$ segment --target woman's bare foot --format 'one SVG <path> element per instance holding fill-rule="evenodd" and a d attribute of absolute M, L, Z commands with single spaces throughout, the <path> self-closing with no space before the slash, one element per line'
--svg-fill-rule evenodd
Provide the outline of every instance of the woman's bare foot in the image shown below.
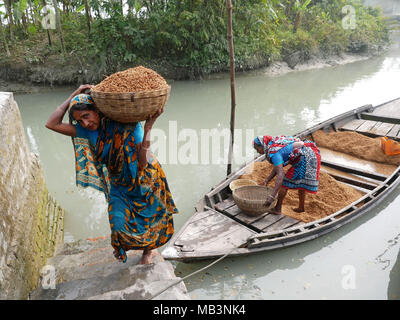
<path fill-rule="evenodd" d="M 303 208 L 292 208 L 293 210 L 294 211 L 298 213 L 306 212 L 305 211 L 305 209 Z"/>
<path fill-rule="evenodd" d="M 153 256 L 153 250 L 144 250 L 143 253 L 142 257 L 138 263 L 139 264 L 150 264 Z"/>
<path fill-rule="evenodd" d="M 276 208 L 273 209 L 268 212 L 275 215 L 281 215 L 282 214 L 281 210 L 277 210 Z"/>

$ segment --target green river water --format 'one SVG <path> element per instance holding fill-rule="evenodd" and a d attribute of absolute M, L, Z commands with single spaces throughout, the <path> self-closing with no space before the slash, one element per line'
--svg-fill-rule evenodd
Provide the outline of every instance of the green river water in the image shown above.
<path fill-rule="evenodd" d="M 204 272 L 196 275 L 185 282 L 191 297 L 197 299 L 400 299 L 400 188 L 386 200 L 361 218 L 329 234 L 294 247 L 237 258 L 228 258 Z M 237 74 L 236 85 L 237 102 L 236 123 L 238 134 L 236 141 L 234 169 L 256 156 L 251 147 L 252 138 L 258 135 L 292 134 L 348 110 L 367 104 L 378 104 L 400 97 L 400 48 L 397 40 L 391 50 L 381 56 L 349 64 L 276 76 L 268 76 L 261 70 L 251 73 Z M 221 75 L 218 79 L 210 80 L 173 82 L 171 94 L 164 113 L 156 123 L 153 138 L 154 146 L 166 173 L 170 188 L 181 214 L 175 216 L 175 229 L 179 229 L 194 211 L 194 205 L 211 187 L 221 181 L 227 172 L 223 160 L 227 153 L 223 140 L 217 146 L 222 150 L 213 151 L 214 143 L 207 144 L 208 138 L 229 128 L 230 106 L 230 77 Z M 32 151 L 40 155 L 49 191 L 66 210 L 65 225 L 65 242 L 110 234 L 104 196 L 96 191 L 79 189 L 75 186 L 74 157 L 71 139 L 47 130 L 44 125 L 50 113 L 70 95 L 74 88 L 64 88 L 38 94 L 18 94 L 15 98 L 20 108 L 26 132 Z M 182 277 L 204 266 L 209 262 L 187 264 L 174 262 L 177 276 Z"/>

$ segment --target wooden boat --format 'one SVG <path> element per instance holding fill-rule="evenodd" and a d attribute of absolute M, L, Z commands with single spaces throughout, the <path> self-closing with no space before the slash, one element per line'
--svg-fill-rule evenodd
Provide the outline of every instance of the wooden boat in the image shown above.
<path fill-rule="evenodd" d="M 246 255 L 251 253 L 287 247 L 313 239 L 326 234 L 342 226 L 367 213 L 392 192 L 400 184 L 400 166 L 395 166 L 390 174 L 383 174 L 376 171 L 337 162 L 339 158 L 336 151 L 320 149 L 322 157 L 321 168 L 327 171 L 336 179 L 361 191 L 362 196 L 351 204 L 321 219 L 306 223 L 284 215 L 274 215 L 267 212 L 259 217 L 251 217 L 240 210 L 233 201 L 232 193 L 228 185 L 243 174 L 250 163 L 230 175 L 224 180 L 212 188 L 210 192 L 204 195 L 196 205 L 196 211 L 168 243 L 162 253 L 165 259 L 187 262 L 203 259 L 214 259 L 225 255 L 232 256 Z M 400 98 L 376 106 L 366 105 L 347 112 L 320 123 L 295 135 L 299 138 L 311 137 L 318 130 L 352 131 L 373 137 L 385 136 L 396 141 L 400 141 Z M 264 155 L 257 158 L 252 162 L 266 160 Z"/>

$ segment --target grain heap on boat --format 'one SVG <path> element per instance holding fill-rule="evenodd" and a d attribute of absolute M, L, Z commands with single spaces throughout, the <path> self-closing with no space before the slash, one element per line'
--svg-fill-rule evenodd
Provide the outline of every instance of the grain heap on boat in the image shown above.
<path fill-rule="evenodd" d="M 293 209 L 298 207 L 298 190 L 289 190 L 284 200 L 282 207 L 282 212 L 286 215 L 298 220 L 305 222 L 309 222 L 314 221 L 329 215 L 345 207 L 361 197 L 361 192 L 347 185 L 336 180 L 327 173 L 320 170 L 319 189 L 316 194 L 307 194 L 305 204 L 305 212 L 299 213 L 295 212 Z M 264 181 L 269 176 L 274 166 L 266 161 L 262 162 L 256 162 L 252 164 L 240 178 L 243 179 L 250 179 L 260 183 Z M 269 184 L 272 188 L 275 184 L 276 177 Z M 285 172 L 291 167 L 287 165 L 284 169 Z"/>
<path fill-rule="evenodd" d="M 327 133 L 322 130 L 319 130 L 313 133 L 313 138 L 318 147 L 323 147 L 357 157 L 363 159 L 387 164 L 400 165 L 400 155 L 388 156 L 382 151 L 380 138 L 372 138 L 356 132 L 340 131 L 337 132 L 333 131 Z"/>

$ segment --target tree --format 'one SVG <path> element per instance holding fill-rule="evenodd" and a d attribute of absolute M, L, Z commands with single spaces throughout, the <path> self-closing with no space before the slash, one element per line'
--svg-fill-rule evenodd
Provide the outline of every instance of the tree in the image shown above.
<path fill-rule="evenodd" d="M 7 56 L 9 57 L 11 56 L 7 42 L 7 41 L 3 27 L 1 15 L 0 13 L 0 26 L 2 38 L 4 46 L 6 50 Z"/>
<path fill-rule="evenodd" d="M 91 27 L 91 15 L 90 8 L 88 2 L 88 0 L 84 0 L 85 10 L 86 20 L 87 22 L 88 32 L 90 35 Z"/>
<path fill-rule="evenodd" d="M 11 40 L 14 40 L 14 32 L 13 34 L 14 24 L 12 8 L 12 0 L 4 0 L 6 8 L 6 10 L 8 17 L 8 21 L 10 36 Z"/>
<path fill-rule="evenodd" d="M 53 0 L 54 10 L 55 8 L 56 22 L 60 38 L 61 45 L 63 54 L 65 55 L 66 53 L 64 45 L 64 41 L 63 37 L 61 21 L 58 9 L 57 0 Z"/>
<path fill-rule="evenodd" d="M 308 6 L 311 2 L 313 0 L 306 0 L 303 2 L 299 1 L 301 0 L 296 0 L 294 6 L 295 17 L 293 25 L 293 31 L 296 32 L 298 28 L 301 23 L 302 18 Z"/>
<path fill-rule="evenodd" d="M 46 31 L 48 39 L 48 43 L 50 47 L 52 47 L 52 43 L 49 29 L 47 28 L 46 27 Z M 43 7 L 47 6 L 46 5 L 46 1 L 44 0 L 42 0 Z"/>

